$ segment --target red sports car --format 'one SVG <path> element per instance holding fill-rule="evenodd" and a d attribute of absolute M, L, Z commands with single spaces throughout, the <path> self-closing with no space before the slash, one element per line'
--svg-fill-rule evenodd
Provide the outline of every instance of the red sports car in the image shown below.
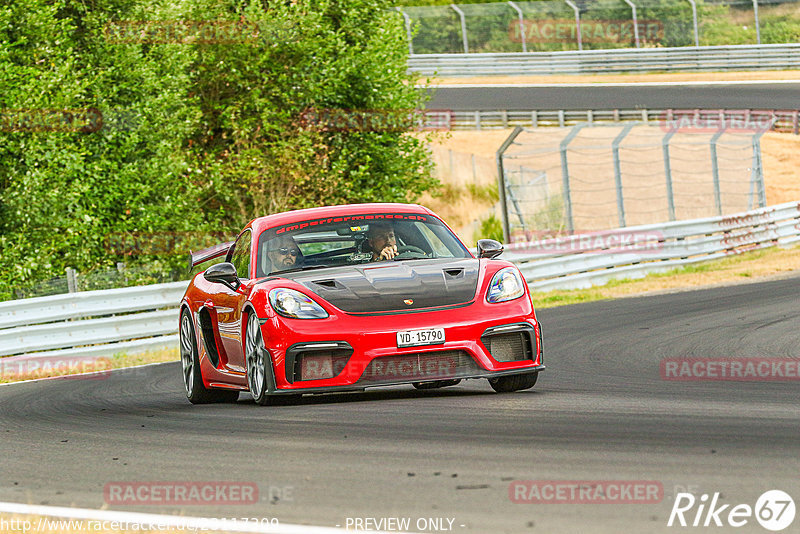
<path fill-rule="evenodd" d="M 501 243 L 491 240 L 479 240 L 477 260 L 444 222 L 426 207 L 403 204 L 363 204 L 297 210 L 251 220 L 235 240 L 191 255 L 191 267 L 225 255 L 225 261 L 210 266 L 192 279 L 180 306 L 180 347 L 186 395 L 192 403 L 233 401 L 241 391 L 249 391 L 258 404 L 276 404 L 303 394 L 359 390 L 367 387 L 406 384 L 425 389 L 454 385 L 466 378 L 487 378 L 496 392 L 507 392 L 531 388 L 543 368 L 541 334 L 525 280 L 513 264 L 496 258 L 503 250 Z"/>

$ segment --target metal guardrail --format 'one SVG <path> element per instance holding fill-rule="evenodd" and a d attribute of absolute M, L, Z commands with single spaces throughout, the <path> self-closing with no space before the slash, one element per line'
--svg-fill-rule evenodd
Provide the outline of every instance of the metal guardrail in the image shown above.
<path fill-rule="evenodd" d="M 604 284 L 613 279 L 642 277 L 650 273 L 666 271 L 698 262 L 721 258 L 745 251 L 779 245 L 784 246 L 800 242 L 800 202 L 792 202 L 731 215 L 626 228 L 507 245 L 504 257 L 518 265 L 532 290 L 545 291 L 556 289 L 578 289 Z"/>
<path fill-rule="evenodd" d="M 427 76 L 540 75 L 594 74 L 636 72 L 715 71 L 756 70 L 783 70 L 800 68 L 800 43 L 767 45 L 744 45 L 639 49 L 598 50 L 514 53 L 426 54 L 410 55 L 408 63 L 409 70 Z"/>
<path fill-rule="evenodd" d="M 740 252 L 775 245 L 786 245 L 800 242 L 800 203 L 794 202 L 726 216 L 634 227 L 507 245 L 504 257 L 518 265 L 532 290 L 583 288 L 624 277 L 635 278 L 689 264 L 723 257 Z M 104 357 L 123 352 L 134 353 L 177 345 L 177 308 L 188 282 L 175 283 L 68 294 L 0 303 L 0 356 L 15 355 L 26 358 Z"/>
<path fill-rule="evenodd" d="M 178 324 L 176 309 L 189 282 L 176 282 L 165 284 L 73 293 L 5 302 L 0 303 L 0 356 L 26 354 L 32 357 L 69 357 L 79 355 L 108 356 L 121 352 L 138 352 L 176 345 Z"/>
<path fill-rule="evenodd" d="M 772 123 L 771 130 L 800 134 L 800 110 L 714 109 L 698 109 L 690 110 L 668 109 L 615 109 L 613 110 L 492 110 L 458 111 L 430 110 L 431 120 L 442 129 L 453 130 L 478 130 L 505 129 L 520 126 L 526 127 L 571 126 L 580 123 L 590 124 L 641 121 L 647 123 L 663 123 L 667 128 L 674 117 L 688 117 L 691 124 L 709 127 L 713 124 L 748 127 L 753 124 Z"/>

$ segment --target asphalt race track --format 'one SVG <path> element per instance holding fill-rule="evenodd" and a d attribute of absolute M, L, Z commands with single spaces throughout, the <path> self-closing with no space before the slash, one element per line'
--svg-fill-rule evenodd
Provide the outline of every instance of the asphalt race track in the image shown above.
<path fill-rule="evenodd" d="M 721 382 L 680 382 L 661 379 L 660 360 L 673 357 L 715 358 L 762 357 L 799 359 L 800 353 L 800 277 L 782 280 L 541 310 L 539 317 L 544 326 L 546 370 L 533 391 L 495 395 L 485 381 L 471 381 L 446 390 L 415 392 L 410 386 L 340 395 L 306 397 L 298 406 L 257 407 L 245 393 L 236 405 L 191 406 L 184 398 L 179 363 L 120 371 L 105 379 L 54 380 L 0 387 L 0 501 L 98 508 L 104 506 L 103 486 L 114 481 L 233 481 L 258 483 L 262 502 L 247 506 L 117 507 L 111 509 L 223 517 L 276 517 L 282 522 L 345 527 L 347 517 L 452 518 L 455 532 L 728 532 L 734 528 L 666 528 L 675 492 L 687 487 L 698 494 L 719 492 L 724 503 L 753 505 L 763 492 L 777 488 L 800 500 L 800 385 L 799 381 Z M 509 485 L 516 480 L 649 480 L 663 484 L 663 501 L 653 504 L 514 504 L 509 497 Z M 752 519 L 736 532 L 767 532 Z M 800 515 L 786 532 L 800 531 Z"/>
<path fill-rule="evenodd" d="M 580 110 L 647 109 L 755 109 L 788 110 L 797 109 L 800 92 L 800 81 L 793 82 L 723 83 L 699 83 L 681 84 L 659 83 L 631 84 L 552 85 L 463 87 L 455 86 L 437 88 L 432 99 L 427 104 L 427 109 L 444 109 L 456 111 L 486 110 Z"/>

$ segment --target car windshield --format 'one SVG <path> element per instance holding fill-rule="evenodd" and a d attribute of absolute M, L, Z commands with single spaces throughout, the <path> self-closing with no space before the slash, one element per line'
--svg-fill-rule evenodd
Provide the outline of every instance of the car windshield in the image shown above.
<path fill-rule="evenodd" d="M 265 230 L 259 235 L 258 246 L 257 273 L 262 276 L 283 272 L 334 266 L 353 265 L 377 261 L 420 260 L 439 258 L 471 258 L 467 249 L 451 231 L 438 219 L 429 215 L 415 214 L 360 214 L 302 221 Z"/>

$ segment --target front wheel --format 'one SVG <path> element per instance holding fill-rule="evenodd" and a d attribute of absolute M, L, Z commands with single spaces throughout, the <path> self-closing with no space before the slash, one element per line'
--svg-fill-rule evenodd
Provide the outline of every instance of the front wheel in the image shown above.
<path fill-rule="evenodd" d="M 188 400 L 193 404 L 201 404 L 221 402 L 235 402 L 238 398 L 238 391 L 220 390 L 206 388 L 203 382 L 199 360 L 199 355 L 191 315 L 187 308 L 181 313 L 180 330 L 180 352 L 185 390 Z"/>
<path fill-rule="evenodd" d="M 284 395 L 269 394 L 269 387 L 268 374 L 272 370 L 268 352 L 264 344 L 258 319 L 255 313 L 249 313 L 247 327 L 245 335 L 245 351 L 247 370 L 247 380 L 252 397 L 257 404 L 262 405 L 288 404 L 298 400 L 301 395 L 290 394 Z"/>
<path fill-rule="evenodd" d="M 536 384 L 538 377 L 538 372 L 493 378 L 488 379 L 490 385 L 497 393 L 504 393 L 518 391 L 532 388 Z"/>

